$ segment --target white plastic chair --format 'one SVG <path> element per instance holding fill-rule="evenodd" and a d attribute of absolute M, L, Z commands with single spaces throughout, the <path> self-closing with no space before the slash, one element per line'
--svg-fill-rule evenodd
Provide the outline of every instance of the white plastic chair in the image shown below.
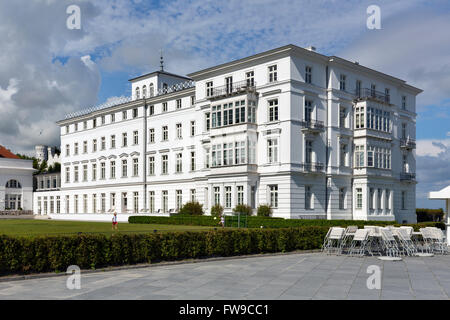
<path fill-rule="evenodd" d="M 393 234 L 391 228 L 380 228 L 381 235 L 382 241 L 381 240 L 382 248 L 386 256 L 394 257 L 398 257 L 399 255 L 399 249 L 397 243 Z"/>
<path fill-rule="evenodd" d="M 336 254 L 340 254 L 341 250 L 340 245 L 344 235 L 345 229 L 340 227 L 331 227 L 326 235 L 322 249 L 322 251 L 328 253 L 326 254 L 330 254 L 334 251 Z"/>
<path fill-rule="evenodd" d="M 400 245 L 400 249 L 404 255 L 412 256 L 417 253 L 417 249 L 413 242 L 411 238 L 411 236 L 406 228 L 394 228 L 393 230 L 395 235 L 397 236 L 398 241 Z"/>
<path fill-rule="evenodd" d="M 369 229 L 358 229 L 355 233 L 351 242 L 351 247 L 350 245 L 349 253 L 350 255 L 354 255 L 363 256 L 365 253 L 368 245 L 369 239 Z"/>

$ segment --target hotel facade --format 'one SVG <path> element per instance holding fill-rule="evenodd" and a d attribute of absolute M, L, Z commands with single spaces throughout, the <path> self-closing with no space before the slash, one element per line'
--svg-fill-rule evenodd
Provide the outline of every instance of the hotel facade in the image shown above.
<path fill-rule="evenodd" d="M 338 57 L 319 54 L 313 49 L 289 45 L 182 76 L 161 70 L 131 79 L 132 97 L 69 115 L 57 122 L 61 130 L 61 181 L 58 190 L 34 192 L 34 213 L 95 219 L 114 209 L 125 219 L 129 214 L 171 214 L 190 200 L 200 201 L 208 215 L 213 204 L 221 204 L 229 214 L 237 204 L 247 204 L 255 209 L 262 204 L 271 205 L 275 217 L 292 218 L 394 220 L 401 222 L 415 222 L 415 173 L 416 95 L 422 91 L 399 79 Z"/>

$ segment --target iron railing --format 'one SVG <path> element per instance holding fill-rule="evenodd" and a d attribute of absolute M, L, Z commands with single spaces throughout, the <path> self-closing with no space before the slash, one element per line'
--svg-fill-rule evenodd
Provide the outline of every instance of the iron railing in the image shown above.
<path fill-rule="evenodd" d="M 323 121 L 315 120 L 310 120 L 304 121 L 306 120 L 302 121 L 301 122 L 301 126 L 302 124 L 303 128 L 316 130 L 320 130 L 324 129 L 324 123 Z"/>
<path fill-rule="evenodd" d="M 217 97 L 230 95 L 238 93 L 242 93 L 247 91 L 251 91 L 255 90 L 256 86 L 256 84 L 254 81 L 252 82 L 245 80 L 243 81 L 235 82 L 222 86 L 212 88 L 212 91 L 208 97 L 209 98 L 215 98 Z"/>
<path fill-rule="evenodd" d="M 324 170 L 324 164 L 319 162 L 304 162 L 306 163 L 302 163 L 301 166 L 302 170 L 306 172 L 323 172 Z"/>
<path fill-rule="evenodd" d="M 414 173 L 407 173 L 403 172 L 405 173 L 400 173 L 400 180 L 405 181 L 411 181 L 415 180 L 416 176 L 416 174 Z"/>
<path fill-rule="evenodd" d="M 386 95 L 385 93 L 381 92 L 368 88 L 361 88 L 355 90 L 355 94 L 357 98 L 372 98 L 386 103 L 390 103 L 390 95 Z"/>
<path fill-rule="evenodd" d="M 410 149 L 416 148 L 416 141 L 413 139 L 408 138 L 406 139 L 400 139 L 400 147 L 405 148 L 412 148 Z"/>

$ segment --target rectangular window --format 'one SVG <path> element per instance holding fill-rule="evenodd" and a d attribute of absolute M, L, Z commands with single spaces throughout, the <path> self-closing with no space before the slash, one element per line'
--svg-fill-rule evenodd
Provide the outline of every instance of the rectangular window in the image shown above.
<path fill-rule="evenodd" d="M 345 208 L 345 202 L 346 192 L 346 188 L 340 188 L 339 191 L 339 208 L 340 210 L 344 210 Z"/>
<path fill-rule="evenodd" d="M 137 118 L 138 116 L 138 110 L 139 109 L 135 108 L 132 110 L 132 114 L 133 118 Z"/>
<path fill-rule="evenodd" d="M 148 173 L 150 175 L 154 175 L 155 173 L 155 160 L 154 156 L 150 156 L 149 159 L 149 163 L 148 161 L 149 166 Z"/>
<path fill-rule="evenodd" d="M 87 145 L 87 141 L 84 141 L 83 144 L 83 153 L 87 153 L 87 149 L 88 149 Z"/>
<path fill-rule="evenodd" d="M 237 186 L 237 205 L 241 205 L 244 204 L 244 187 L 242 186 Z"/>
<path fill-rule="evenodd" d="M 149 211 L 150 213 L 154 213 L 155 211 L 155 191 L 149 191 Z"/>
<path fill-rule="evenodd" d="M 163 213 L 167 213 L 168 211 L 168 192 L 169 191 L 166 190 L 162 191 L 162 209 Z"/>
<path fill-rule="evenodd" d="M 149 131 L 149 143 L 154 143 L 155 141 L 155 133 L 154 128 L 150 128 Z"/>
<path fill-rule="evenodd" d="M 177 139 L 182 139 L 182 125 L 181 123 L 177 123 L 176 126 L 176 135 Z"/>
<path fill-rule="evenodd" d="M 110 207 L 113 209 L 115 209 L 116 203 L 116 195 L 115 193 L 111 193 L 110 196 Z"/>
<path fill-rule="evenodd" d="M 312 101 L 310 100 L 305 100 L 304 113 L 304 121 L 308 123 L 311 122 L 312 118 L 313 110 Z"/>
<path fill-rule="evenodd" d="M 401 194 L 401 208 L 402 210 L 406 210 L 406 206 L 407 196 L 406 191 L 402 191 Z"/>
<path fill-rule="evenodd" d="M 127 118 L 127 111 L 126 110 L 122 112 L 122 120 L 126 120 Z"/>
<path fill-rule="evenodd" d="M 346 166 L 347 160 L 346 161 L 347 155 L 347 145 L 341 143 L 340 148 L 340 166 Z"/>
<path fill-rule="evenodd" d="M 246 72 L 246 82 L 248 87 L 253 87 L 255 86 L 254 75 L 254 71 L 248 71 L 250 72 Z"/>
<path fill-rule="evenodd" d="M 110 115 L 111 117 L 111 123 L 114 123 L 115 121 L 115 114 L 114 113 Z"/>
<path fill-rule="evenodd" d="M 139 138 L 138 131 L 134 131 L 133 134 L 133 143 L 134 145 L 138 145 L 139 143 Z"/>
<path fill-rule="evenodd" d="M 214 205 L 220 205 L 220 187 L 214 187 Z"/>
<path fill-rule="evenodd" d="M 226 92 L 227 94 L 231 94 L 233 91 L 233 78 L 231 77 L 226 77 L 225 80 L 226 88 Z"/>
<path fill-rule="evenodd" d="M 177 153 L 176 156 L 176 173 L 181 173 L 182 171 L 182 153 Z"/>
<path fill-rule="evenodd" d="M 314 208 L 313 207 L 312 203 L 313 201 L 313 197 L 311 189 L 311 186 L 305 186 L 305 209 L 309 210 Z"/>
<path fill-rule="evenodd" d="M 195 122 L 196 121 L 191 121 L 190 124 L 190 133 L 191 137 L 195 136 L 196 127 Z"/>
<path fill-rule="evenodd" d="M 74 146 L 74 155 L 78 155 L 78 143 L 75 143 Z"/>
<path fill-rule="evenodd" d="M 269 196 L 270 202 L 270 206 L 273 208 L 278 208 L 278 185 L 269 185 L 269 191 L 270 195 Z"/>
<path fill-rule="evenodd" d="M 355 90 L 355 94 L 357 97 L 361 97 L 361 92 L 362 84 L 361 80 L 356 80 Z"/>
<path fill-rule="evenodd" d="M 66 167 L 65 171 L 66 169 L 65 181 L 66 183 L 70 183 L 70 167 Z"/>
<path fill-rule="evenodd" d="M 405 97 L 403 94 L 402 99 L 401 105 L 403 110 L 406 110 L 406 95 Z"/>
<path fill-rule="evenodd" d="M 101 137 L 101 150 L 105 150 L 106 148 L 106 139 L 105 137 Z"/>
<path fill-rule="evenodd" d="M 196 200 L 196 189 L 190 189 L 190 200 L 191 202 L 195 202 Z"/>
<path fill-rule="evenodd" d="M 195 153 L 193 150 L 191 153 L 191 166 L 190 170 L 193 171 L 197 170 L 196 169 L 196 162 Z"/>
<path fill-rule="evenodd" d="M 136 177 L 139 175 L 139 162 L 138 158 L 134 158 L 133 161 L 133 176 Z"/>
<path fill-rule="evenodd" d="M 231 190 L 231 186 L 225 186 L 225 208 L 231 208 L 231 201 L 232 203 L 231 198 L 231 194 L 232 196 Z"/>
<path fill-rule="evenodd" d="M 78 176 L 78 166 L 75 166 L 74 169 L 74 182 L 78 182 L 79 181 Z"/>
<path fill-rule="evenodd" d="M 106 119 L 104 115 L 102 116 L 101 117 L 101 123 L 103 126 L 106 122 Z"/>
<path fill-rule="evenodd" d="M 97 170 L 96 171 L 97 167 L 96 164 L 92 164 L 92 181 L 95 181 L 96 180 L 96 176 Z"/>
<path fill-rule="evenodd" d="M 122 136 L 122 147 L 127 147 L 127 133 L 123 133 Z"/>
<path fill-rule="evenodd" d="M 94 194 L 92 196 L 92 207 L 93 213 L 97 213 L 97 196 L 98 195 Z"/>
<path fill-rule="evenodd" d="M 182 190 L 176 190 L 176 208 L 178 212 L 179 210 L 182 206 Z"/>
<path fill-rule="evenodd" d="M 278 161 L 278 139 L 274 138 L 275 139 L 268 139 L 267 142 L 267 155 L 268 163 L 277 163 Z"/>
<path fill-rule="evenodd" d="M 78 205 L 78 195 L 75 195 L 74 198 L 74 213 L 78 213 L 79 212 L 78 208 L 79 210 Z M 46 204 L 46 200 L 44 204 L 45 206 Z M 45 210 L 46 212 L 46 207 Z"/>
<path fill-rule="evenodd" d="M 97 139 L 93 139 L 92 150 L 92 152 L 96 152 L 97 150 Z"/>
<path fill-rule="evenodd" d="M 356 188 L 356 209 L 362 209 L 363 200 L 362 197 L 362 188 Z"/>
<path fill-rule="evenodd" d="M 195 96 L 191 96 L 190 103 L 191 101 L 191 106 L 192 108 L 195 104 Z"/>
<path fill-rule="evenodd" d="M 181 104 L 182 100 L 181 99 L 177 99 L 176 102 L 176 109 L 181 109 L 182 107 L 182 102 Z"/>
<path fill-rule="evenodd" d="M 311 84 L 312 82 L 312 67 L 308 66 L 305 66 L 305 82 Z"/>
<path fill-rule="evenodd" d="M 88 167 L 87 165 L 83 165 L 83 181 L 87 181 L 88 179 Z"/>
<path fill-rule="evenodd" d="M 341 91 L 346 91 L 346 75 L 342 74 L 341 73 L 340 78 L 339 87 Z"/>
<path fill-rule="evenodd" d="M 168 155 L 162 155 L 162 171 L 161 169 L 162 174 L 168 174 Z"/>
<path fill-rule="evenodd" d="M 122 160 L 122 175 L 123 179 L 125 177 L 127 177 L 127 160 L 123 159 L 125 160 Z"/>
<path fill-rule="evenodd" d="M 101 162 L 101 179 L 105 179 L 106 177 L 106 167 L 105 162 Z"/>
<path fill-rule="evenodd" d="M 133 208 L 135 213 L 138 213 L 139 211 L 139 192 L 133 192 Z"/>
<path fill-rule="evenodd" d="M 110 164 L 110 177 L 111 179 L 115 179 L 116 176 L 115 171 L 116 173 L 115 169 L 116 171 L 115 165 L 115 161 L 111 161 Z"/>
<path fill-rule="evenodd" d="M 168 110 L 168 103 L 167 102 L 163 102 L 162 105 L 162 112 L 167 112 Z"/>
<path fill-rule="evenodd" d="M 115 135 L 111 135 L 110 143 L 111 147 L 111 149 L 114 149 L 116 146 L 116 140 Z"/>
<path fill-rule="evenodd" d="M 268 67 L 268 75 L 269 83 L 278 81 L 277 80 L 277 65 L 273 65 Z"/>
<path fill-rule="evenodd" d="M 268 100 L 269 108 L 269 122 L 276 121 L 278 121 L 278 99 Z"/>
<path fill-rule="evenodd" d="M 206 113 L 205 116 L 206 131 L 209 131 L 211 126 L 211 120 L 210 113 Z"/>
<path fill-rule="evenodd" d="M 163 141 L 167 141 L 168 139 L 168 126 L 163 126 L 162 129 L 162 135 Z"/>
<path fill-rule="evenodd" d="M 70 156 L 70 145 L 68 144 L 66 144 L 66 156 Z"/>
<path fill-rule="evenodd" d="M 101 212 L 104 213 L 105 213 L 106 209 L 106 195 L 105 193 L 101 193 Z"/>
<path fill-rule="evenodd" d="M 154 105 L 150 105 L 149 108 L 149 113 L 150 117 L 152 115 L 154 115 L 155 111 Z"/>
<path fill-rule="evenodd" d="M 211 81 L 206 83 L 206 95 L 207 97 L 211 97 L 213 94 L 213 82 Z"/>

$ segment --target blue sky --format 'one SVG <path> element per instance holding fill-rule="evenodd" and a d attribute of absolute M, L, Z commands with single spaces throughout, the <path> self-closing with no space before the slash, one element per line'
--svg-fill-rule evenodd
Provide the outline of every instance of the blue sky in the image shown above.
<path fill-rule="evenodd" d="M 16 152 L 31 154 L 35 144 L 59 144 L 58 127 L 54 124 L 67 113 L 102 103 L 112 98 L 131 94 L 128 79 L 159 68 L 159 50 L 163 48 L 166 70 L 183 74 L 264 51 L 290 43 L 305 47 L 313 44 L 320 53 L 339 56 L 403 79 L 425 91 L 417 98 L 417 174 L 419 182 L 417 186 L 417 206 L 443 206 L 440 202 L 426 201 L 426 192 L 450 185 L 450 44 L 448 33 L 450 29 L 450 1 L 405 0 L 391 1 L 323 0 L 311 1 L 252 0 L 244 1 L 180 0 L 154 1 L 132 0 L 17 0 L 0 2 L 0 48 L 0 142 Z M 69 30 L 66 26 L 66 8 L 74 3 L 81 8 L 81 30 Z M 377 4 L 381 9 L 381 30 L 370 30 L 366 28 L 367 6 Z"/>

